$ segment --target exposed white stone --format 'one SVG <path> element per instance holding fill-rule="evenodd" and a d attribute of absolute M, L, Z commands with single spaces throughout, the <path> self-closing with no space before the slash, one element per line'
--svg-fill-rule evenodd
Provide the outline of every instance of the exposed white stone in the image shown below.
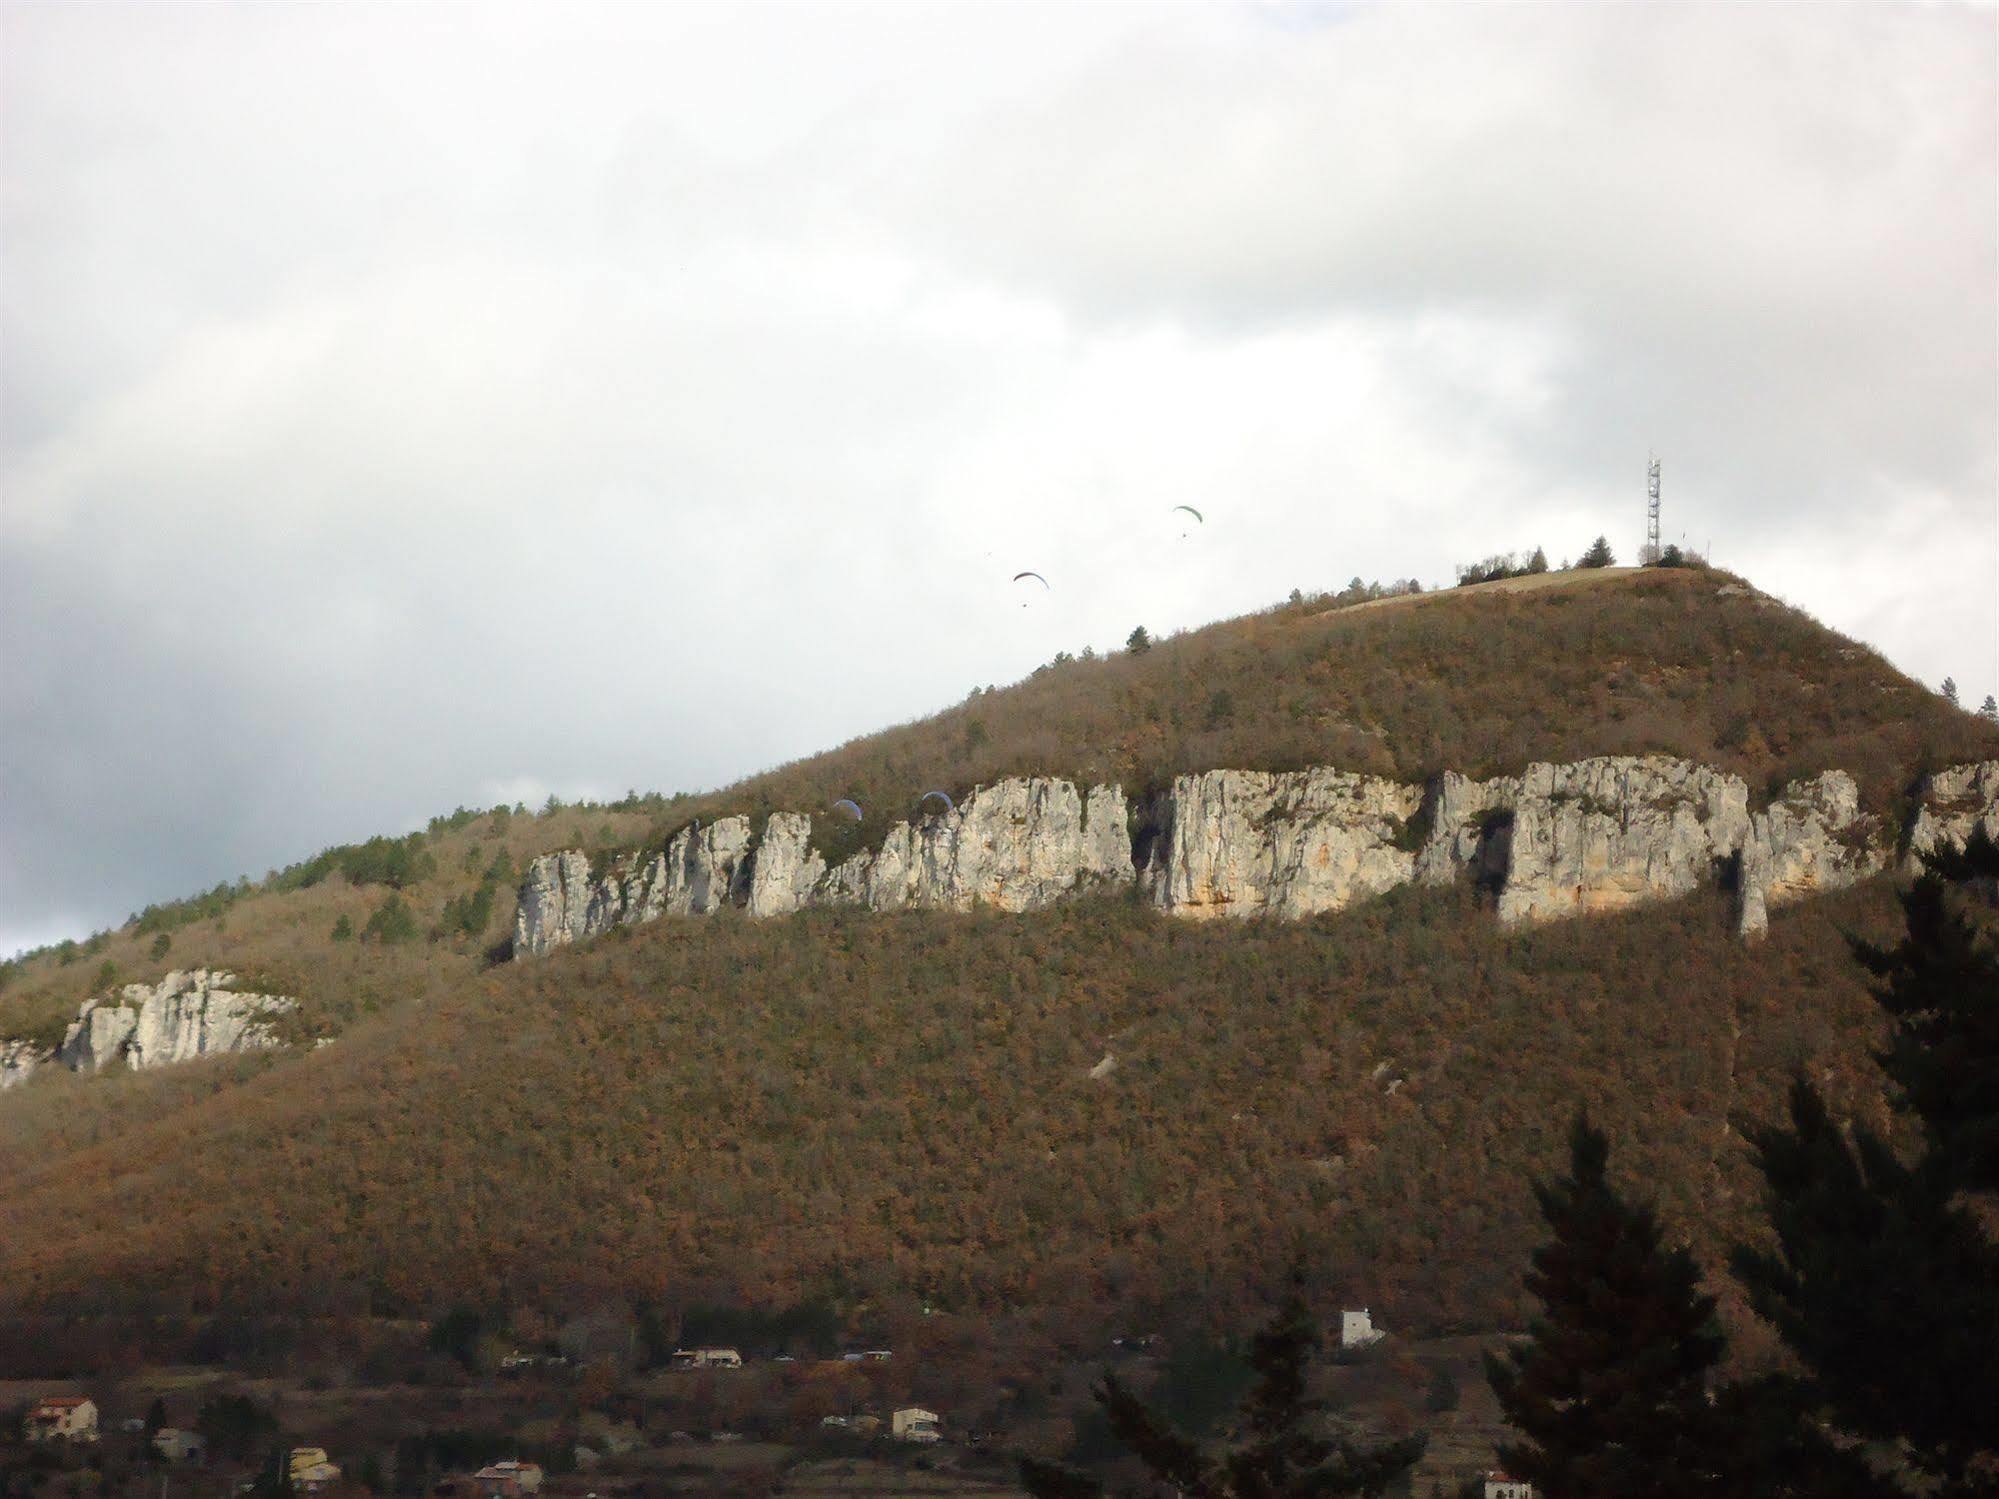
<path fill-rule="evenodd" d="M 1749 938 L 1767 931 L 1769 908 L 1816 892 L 1848 886 L 1885 868 L 1888 852 L 1880 844 L 1875 820 L 1862 815 L 1857 784 L 1843 771 L 1829 771 L 1807 780 L 1792 783 L 1766 810 L 1752 816 L 1750 832 L 1743 845 L 1740 878 L 1739 931 Z"/>
<path fill-rule="evenodd" d="M 281 1044 L 270 1026 L 275 1018 L 296 1008 L 296 1001 L 288 997 L 228 990 L 233 974 L 194 970 L 170 972 L 158 985 L 127 985 L 113 999 L 86 1000 L 57 1050 L 56 1059 L 74 1072 L 97 1072 L 121 1062 L 134 1070 L 173 1064 L 205 1056 L 269 1048 Z"/>
<path fill-rule="evenodd" d="M 1644 902 L 1684 894 L 1713 881 L 1716 862 L 1736 853 L 1748 833 L 1747 787 L 1740 778 L 1682 760 L 1653 756 L 1596 758 L 1565 765 L 1534 764 L 1522 775 L 1513 810 L 1506 876 L 1498 907 L 1501 922 L 1513 923 L 1627 908 Z"/>
<path fill-rule="evenodd" d="M 531 862 L 518 896 L 513 950 L 516 955 L 542 956 L 585 935 L 592 893 L 589 861 L 581 851 L 570 850 L 538 856 Z"/>
<path fill-rule="evenodd" d="M 1409 882 L 1414 877 L 1415 853 L 1397 845 L 1423 802 L 1420 789 L 1373 777 L 1319 768 L 1285 773 L 1218 771 L 1176 778 L 1170 796 L 1167 828 L 1154 851 L 1146 882 L 1153 903 L 1174 914 L 1191 917 L 1272 915 L 1292 918 L 1341 909 L 1355 901 Z"/>
<path fill-rule="evenodd" d="M 1430 824 L 1427 836 L 1416 858 L 1415 877 L 1425 884 L 1449 884 L 1467 867 L 1481 877 L 1496 880 L 1505 874 L 1509 842 L 1506 830 L 1519 795 L 1520 779 L 1511 776 L 1478 781 L 1448 770 L 1431 786 L 1424 809 Z"/>
<path fill-rule="evenodd" d="M 1941 847 L 1961 850 L 1980 827 L 1995 841 L 1999 843 L 1999 761 L 1987 761 L 1952 767 L 1930 776 L 1923 787 L 1916 816 L 1911 824 L 1907 865 L 1910 874 L 1920 873 L 1923 855 Z"/>
<path fill-rule="evenodd" d="M 54 1059 L 54 1052 L 49 1047 L 25 1040 L 0 1040 L 0 1090 L 25 1083 L 36 1069 Z"/>
<path fill-rule="evenodd" d="M 809 906 L 826 872 L 825 860 L 810 847 L 811 818 L 803 814 L 784 812 L 771 814 L 753 853 L 747 903 L 749 914 L 755 918 L 789 914 Z"/>

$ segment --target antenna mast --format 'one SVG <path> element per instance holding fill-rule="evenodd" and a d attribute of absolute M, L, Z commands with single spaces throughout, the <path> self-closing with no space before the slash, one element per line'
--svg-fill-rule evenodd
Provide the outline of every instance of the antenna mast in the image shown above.
<path fill-rule="evenodd" d="M 1661 465 L 1657 457 L 1648 455 L 1648 498 L 1646 543 L 1642 555 L 1642 561 L 1646 563 L 1656 563 L 1661 555 L 1660 536 L 1661 480 Z"/>

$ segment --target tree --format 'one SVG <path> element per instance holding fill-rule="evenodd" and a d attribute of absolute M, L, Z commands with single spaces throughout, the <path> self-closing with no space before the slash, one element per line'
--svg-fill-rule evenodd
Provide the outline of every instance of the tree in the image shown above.
<path fill-rule="evenodd" d="M 1943 681 L 1940 688 L 1941 694 L 1948 703 L 1954 707 L 1960 706 L 1958 688 L 1953 677 L 1947 676 Z"/>
<path fill-rule="evenodd" d="M 144 1428 L 146 1435 L 150 1438 L 167 1425 L 167 1414 L 163 1399 L 156 1396 L 150 1403 L 144 1417 Z"/>
<path fill-rule="evenodd" d="M 1851 1437 L 1892 1444 L 1925 1493 L 1952 1499 L 1999 1495 L 1999 1375 L 1990 1350 L 1999 1343 L 1999 1249 L 1964 1194 L 1999 1187 L 1999 951 L 1967 909 L 1972 893 L 1999 875 L 1999 854 L 1982 835 L 1961 853 L 1941 851 L 1902 899 L 1905 936 L 1893 949 L 1855 943 L 1856 956 L 1876 976 L 1875 997 L 1891 1015 L 1891 1044 L 1879 1060 L 1897 1087 L 1892 1102 L 1922 1128 L 1923 1148 L 1908 1164 L 1871 1129 L 1841 1126 L 1816 1088 L 1802 1077 L 1793 1084 L 1787 1124 L 1747 1132 L 1765 1181 L 1774 1245 L 1738 1247 L 1731 1262 L 1757 1313 L 1772 1323 L 1805 1372 L 1788 1384 L 1789 1406 L 1801 1429 L 1831 1426 Z"/>
<path fill-rule="evenodd" d="M 1525 571 L 1530 574 L 1539 574 L 1546 573 L 1549 569 L 1549 563 L 1544 549 L 1537 545 L 1526 565 Z"/>
<path fill-rule="evenodd" d="M 251 1451 L 277 1432 L 277 1422 L 271 1412 L 247 1395 L 222 1394 L 211 1397 L 203 1403 L 196 1416 L 195 1428 L 204 1439 L 211 1455 L 237 1461 L 245 1460 Z"/>
<path fill-rule="evenodd" d="M 1253 1340 L 1250 1362 L 1256 1376 L 1239 1409 L 1233 1445 L 1213 1456 L 1109 1374 L 1095 1393 L 1117 1440 L 1146 1466 L 1154 1479 L 1190 1499 L 1308 1499 L 1382 1495 L 1420 1459 L 1428 1444 L 1423 1433 L 1377 1446 L 1320 1434 L 1322 1403 L 1307 1397 L 1307 1375 L 1321 1338 L 1302 1297 L 1301 1275 L 1294 1271 L 1292 1288 L 1270 1323 Z M 1022 1484 L 1035 1499 L 1100 1499 L 1105 1491 L 1100 1479 L 1063 1466 L 1026 1458 L 1021 1463 Z"/>
<path fill-rule="evenodd" d="M 353 935 L 353 925 L 348 915 L 342 914 L 337 920 L 331 932 L 331 940 L 338 942 L 351 939 Z"/>
<path fill-rule="evenodd" d="M 1576 565 L 1580 568 L 1601 568 L 1615 565 L 1615 557 L 1604 535 L 1599 535 L 1578 561 Z"/>
<path fill-rule="evenodd" d="M 1991 694 L 1987 694 L 1979 708 L 1979 716 L 1991 722 L 1999 723 L 1999 701 Z"/>
<path fill-rule="evenodd" d="M 1554 1237 L 1535 1251 L 1526 1285 L 1544 1306 L 1524 1342 L 1502 1356 L 1487 1356 L 1487 1376 L 1510 1422 L 1526 1439 L 1498 1448 L 1506 1468 L 1553 1499 L 1642 1499 L 1712 1492 L 1725 1467 L 1709 1408 L 1707 1384 L 1725 1346 L 1714 1319 L 1715 1299 L 1699 1291 L 1699 1272 L 1688 1250 L 1662 1246 L 1660 1225 L 1650 1208 L 1629 1202 L 1606 1181 L 1607 1139 L 1580 1113 L 1571 1128 L 1569 1175 L 1535 1185 L 1535 1194 Z"/>
<path fill-rule="evenodd" d="M 1135 628 L 1128 637 L 1126 642 L 1127 650 L 1132 654 L 1142 654 L 1151 648 L 1152 640 L 1145 628 L 1141 625 Z"/>
<path fill-rule="evenodd" d="M 150 947 L 150 956 L 156 960 L 164 957 L 171 947 L 172 943 L 171 934 L 161 930 L 155 937 Z"/>

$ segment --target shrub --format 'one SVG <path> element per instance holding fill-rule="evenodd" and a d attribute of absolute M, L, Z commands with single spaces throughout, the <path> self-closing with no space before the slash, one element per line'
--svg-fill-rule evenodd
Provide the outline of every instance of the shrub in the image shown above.
<path fill-rule="evenodd" d="M 350 940 L 353 936 L 353 925 L 348 915 L 342 914 L 335 923 L 330 935 L 332 940 L 336 942 Z"/>
<path fill-rule="evenodd" d="M 413 939 L 418 931 L 415 917 L 399 894 L 392 893 L 370 916 L 362 932 L 363 940 L 373 939 L 384 944 L 393 944 Z"/>
<path fill-rule="evenodd" d="M 162 931 L 157 933 L 149 949 L 150 956 L 156 960 L 165 956 L 172 946 L 172 939 L 169 933 Z"/>

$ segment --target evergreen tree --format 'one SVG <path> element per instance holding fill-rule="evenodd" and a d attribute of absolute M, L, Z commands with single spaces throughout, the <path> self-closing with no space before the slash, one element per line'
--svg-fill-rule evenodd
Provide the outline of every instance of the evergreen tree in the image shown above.
<path fill-rule="evenodd" d="M 1615 565 L 1615 557 L 1604 535 L 1600 535 L 1578 561 L 1577 566 L 1581 568 L 1601 568 Z"/>
<path fill-rule="evenodd" d="M 1928 856 L 1924 872 L 1902 896 L 1905 938 L 1891 949 L 1855 942 L 1856 957 L 1876 978 L 1875 997 L 1893 1019 L 1889 1049 L 1878 1058 L 1899 1091 L 1896 1105 L 1920 1119 L 1926 1138 L 1929 1165 L 1958 1189 L 1999 1193 L 1999 948 L 1970 912 L 1966 893 L 1982 882 L 1999 881 L 1999 850 L 1981 827 L 1962 852 L 1943 848 Z"/>
<path fill-rule="evenodd" d="M 1890 1047 L 1880 1060 L 1897 1086 L 1896 1105 L 1921 1123 L 1925 1149 L 1911 1165 L 1865 1127 L 1843 1131 L 1814 1086 L 1800 1078 L 1792 1089 L 1788 1125 L 1748 1132 L 1765 1180 L 1775 1244 L 1737 1249 L 1732 1264 L 1756 1311 L 1773 1324 L 1805 1371 L 1788 1385 L 1795 1422 L 1802 1431 L 1829 1425 L 1852 1437 L 1890 1444 L 1920 1480 L 1912 1491 L 1953 1499 L 1999 1495 L 1999 1359 L 1999 1249 L 1963 1194 L 1999 1188 L 1999 954 L 1967 910 L 1969 892 L 1999 874 L 1999 856 L 1982 836 L 1962 853 L 1939 853 L 1903 899 L 1905 937 L 1894 949 L 1855 945 L 1894 1024 Z"/>
<path fill-rule="evenodd" d="M 1980 716 L 1988 721 L 1999 723 L 1999 701 L 1991 694 L 1987 694 L 1978 711 Z"/>
<path fill-rule="evenodd" d="M 1526 1285 L 1544 1306 L 1526 1341 L 1502 1357 L 1487 1356 L 1487 1376 L 1508 1419 L 1526 1440 L 1498 1448 L 1503 1465 L 1551 1499 L 1672 1499 L 1720 1492 L 1727 1462 L 1708 1401 L 1707 1382 L 1724 1349 L 1713 1298 L 1700 1292 L 1698 1269 L 1686 1248 L 1664 1249 L 1659 1225 L 1650 1208 L 1629 1202 L 1608 1183 L 1606 1137 L 1579 1114 L 1572 1128 L 1570 1174 L 1535 1186 L 1536 1197 L 1554 1237 L 1535 1251 Z"/>
<path fill-rule="evenodd" d="M 1526 565 L 1525 571 L 1529 574 L 1539 574 L 1546 573 L 1549 569 L 1549 563 L 1544 549 L 1537 545 Z"/>
<path fill-rule="evenodd" d="M 1126 642 L 1128 652 L 1135 655 L 1144 653 L 1151 648 L 1152 640 L 1143 625 L 1134 628 Z"/>
<path fill-rule="evenodd" d="M 1157 1482 L 1170 1485 L 1186 1499 L 1337 1499 L 1337 1495 L 1374 1499 L 1406 1475 L 1427 1448 L 1427 1436 L 1421 1434 L 1377 1446 L 1320 1434 L 1322 1403 L 1307 1396 L 1308 1369 L 1321 1341 L 1294 1273 L 1292 1289 L 1270 1324 L 1253 1339 L 1250 1361 L 1256 1377 L 1239 1410 L 1234 1444 L 1212 1456 L 1123 1385 L 1112 1373 L 1095 1393 L 1117 1440 L 1144 1464 Z M 1022 1483 L 1033 1499 L 1101 1499 L 1105 1489 L 1099 1478 L 1028 1457 L 1021 1464 Z"/>
<path fill-rule="evenodd" d="M 1947 676 L 1943 681 L 1940 688 L 1941 694 L 1950 705 L 1954 707 L 1960 706 L 1958 689 L 1953 677 Z"/>
<path fill-rule="evenodd" d="M 167 1425 L 167 1414 L 163 1399 L 156 1396 L 149 1405 L 144 1417 L 144 1432 L 150 1438 Z"/>

